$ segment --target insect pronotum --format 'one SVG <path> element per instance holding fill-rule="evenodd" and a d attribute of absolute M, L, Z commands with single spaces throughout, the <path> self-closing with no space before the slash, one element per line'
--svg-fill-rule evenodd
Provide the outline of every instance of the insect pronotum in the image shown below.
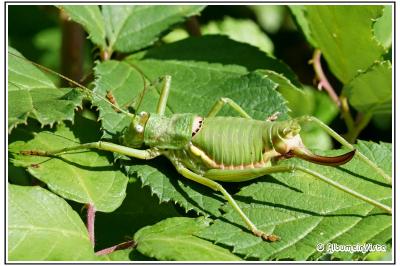
<path fill-rule="evenodd" d="M 298 157 L 314 163 L 332 166 L 342 165 L 352 159 L 355 154 L 379 172 L 390 182 L 390 178 L 368 158 L 354 149 L 353 146 L 322 122 L 316 118 L 308 116 L 282 121 L 274 121 L 270 118 L 265 121 L 254 120 L 236 103 L 228 98 L 219 98 L 205 117 L 190 113 L 176 114 L 166 116 L 165 111 L 171 84 L 171 76 L 164 76 L 156 113 L 142 112 L 138 114 L 131 114 L 114 104 L 115 101 L 111 94 L 101 98 L 109 104 L 116 110 L 125 114 L 131 118 L 131 122 L 124 134 L 122 144 L 100 141 L 76 145 L 57 150 L 23 150 L 21 154 L 39 156 L 52 156 L 75 150 L 88 149 L 95 149 L 109 151 L 144 160 L 149 160 L 161 155 L 167 157 L 182 176 L 220 192 L 239 215 L 253 234 L 267 241 L 275 241 L 280 238 L 276 235 L 259 230 L 241 209 L 234 199 L 217 181 L 226 182 L 239 182 L 253 179 L 272 173 L 294 171 L 301 171 L 331 185 L 387 212 L 393 212 L 390 207 L 344 186 L 317 172 L 295 164 L 276 165 L 277 160 Z M 309 151 L 303 144 L 299 134 L 301 122 L 312 122 L 318 125 L 350 151 L 342 155 L 330 157 L 316 155 Z M 229 105 L 240 117 L 218 117 L 217 115 L 224 105 Z M 39 67 L 65 78 L 86 92 L 93 93 L 83 86 L 53 71 L 17 55 L 10 53 Z"/>

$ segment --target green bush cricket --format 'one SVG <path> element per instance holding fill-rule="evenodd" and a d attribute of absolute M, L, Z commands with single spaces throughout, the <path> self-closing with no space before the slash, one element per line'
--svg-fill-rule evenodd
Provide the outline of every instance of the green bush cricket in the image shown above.
<path fill-rule="evenodd" d="M 129 113 L 117 106 L 112 94 L 104 96 L 94 95 L 106 101 L 116 110 L 130 117 L 131 121 L 123 135 L 121 144 L 100 141 L 76 145 L 57 150 L 24 150 L 20 154 L 39 156 L 58 156 L 66 152 L 87 149 L 95 149 L 108 151 L 144 160 L 149 160 L 162 155 L 169 159 L 177 171 L 184 177 L 220 192 L 239 215 L 253 234 L 268 241 L 275 241 L 280 238 L 270 232 L 266 233 L 258 229 L 242 210 L 230 194 L 216 181 L 227 182 L 241 182 L 257 178 L 272 173 L 294 171 L 304 172 L 389 213 L 392 211 L 390 207 L 342 185 L 319 173 L 294 164 L 279 165 L 277 161 L 294 157 L 298 157 L 314 163 L 332 166 L 340 165 L 350 161 L 355 154 L 371 166 L 390 182 L 390 178 L 379 168 L 365 156 L 355 150 L 353 146 L 326 125 L 314 117 L 307 116 L 283 121 L 276 121 L 272 118 L 265 121 L 254 120 L 236 103 L 228 98 L 221 98 L 212 106 L 208 114 L 204 117 L 189 113 L 165 115 L 165 111 L 172 80 L 171 76 L 165 76 L 160 79 L 163 84 L 155 113 L 144 112 L 138 113 Z M 309 151 L 303 144 L 299 134 L 302 122 L 312 122 L 318 125 L 350 151 L 342 155 L 330 157 L 316 155 Z M 89 89 L 55 72 L 10 52 L 10 54 L 28 61 L 42 69 L 56 74 L 74 84 L 88 94 L 92 93 Z M 226 104 L 237 113 L 239 117 L 217 117 L 219 112 Z"/>

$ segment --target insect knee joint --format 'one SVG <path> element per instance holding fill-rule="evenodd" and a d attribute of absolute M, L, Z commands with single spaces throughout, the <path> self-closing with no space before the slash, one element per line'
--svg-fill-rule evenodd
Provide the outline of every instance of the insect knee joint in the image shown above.
<path fill-rule="evenodd" d="M 224 191 L 225 190 L 221 184 L 214 182 L 216 183 L 214 183 L 212 188 L 216 191 Z"/>
<path fill-rule="evenodd" d="M 220 101 L 224 102 L 222 103 L 227 103 L 231 101 L 231 99 L 230 98 L 222 97 L 221 96 Z"/>
<path fill-rule="evenodd" d="M 148 148 L 147 153 L 144 158 L 145 160 L 149 160 L 154 158 L 158 156 L 159 154 L 160 156 L 160 151 L 158 149 L 154 148 L 155 149 L 149 149 Z"/>

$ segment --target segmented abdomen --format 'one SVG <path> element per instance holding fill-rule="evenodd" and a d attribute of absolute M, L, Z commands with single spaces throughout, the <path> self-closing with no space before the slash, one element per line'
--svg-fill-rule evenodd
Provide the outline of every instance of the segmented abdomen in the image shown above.
<path fill-rule="evenodd" d="M 192 144 L 206 154 L 215 163 L 224 167 L 236 166 L 251 167 L 251 165 L 263 163 L 263 155 L 265 149 L 269 149 L 268 140 L 265 139 L 268 134 L 270 123 L 267 122 L 235 117 L 214 117 L 210 118 L 204 118 L 203 124 L 200 130 L 192 139 Z"/>

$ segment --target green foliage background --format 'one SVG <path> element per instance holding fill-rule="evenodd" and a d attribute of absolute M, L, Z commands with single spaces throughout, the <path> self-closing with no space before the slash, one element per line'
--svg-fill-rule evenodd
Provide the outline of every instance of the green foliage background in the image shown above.
<path fill-rule="evenodd" d="M 118 105 L 124 108 L 136 101 L 146 82 L 150 84 L 163 75 L 172 75 L 172 86 L 166 113 L 190 112 L 205 115 L 216 100 L 223 96 L 233 99 L 253 117 L 262 120 L 278 111 L 281 120 L 304 115 L 314 115 L 351 140 L 357 139 L 356 148 L 390 176 L 392 169 L 391 119 L 392 113 L 391 6 L 101 6 L 9 6 L 8 107 L 9 158 L 8 171 L 8 260 L 101 260 L 105 261 L 182 260 L 218 261 L 259 260 L 333 260 L 391 259 L 392 217 L 378 209 L 309 176 L 298 172 L 275 174 L 249 182 L 224 185 L 248 216 L 261 230 L 281 236 L 280 242 L 268 243 L 252 235 L 221 195 L 181 177 L 164 157 L 146 162 L 99 151 L 74 152 L 55 158 L 20 155 L 21 150 L 50 150 L 103 139 L 116 142 L 130 120 L 122 113 L 116 112 L 110 104 L 96 96 L 112 93 Z M 318 166 L 296 159 L 289 161 L 316 171 L 361 193 L 390 206 L 392 199 L 391 185 L 363 161 L 355 158 L 341 167 Z M 71 85 L 60 86 L 56 76 L 15 55 L 20 55 L 60 72 L 69 62 L 60 59 L 60 54 L 71 53 L 81 58 L 83 84 L 94 91 L 95 96 Z M 339 108 L 325 92 L 318 91 L 313 83 L 314 71 L 307 63 L 315 49 L 320 50 L 324 59 L 322 66 L 338 95 L 348 101 L 349 109 Z M 320 154 L 335 155 L 347 152 L 333 143 L 329 135 L 314 125 L 304 125 L 302 134 L 305 144 Z M 387 253 L 319 253 L 314 247 L 319 243 L 358 244 L 369 243 L 387 245 Z M 77 37 L 66 30 L 67 17 L 81 25 L 86 32 L 78 51 L 72 49 L 65 40 Z M 86 208 L 90 203 L 96 210 L 94 247 L 85 228 Z M 159 87 L 151 85 L 139 110 L 154 111 L 159 95 Z M 129 241 L 130 247 L 103 255 L 96 252 Z M 225 116 L 236 115 L 227 109 L 220 114 Z"/>

